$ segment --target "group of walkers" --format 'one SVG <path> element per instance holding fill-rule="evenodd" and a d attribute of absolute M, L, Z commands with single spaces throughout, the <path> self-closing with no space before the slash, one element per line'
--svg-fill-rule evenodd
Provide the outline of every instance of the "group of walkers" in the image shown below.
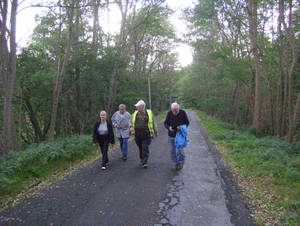
<path fill-rule="evenodd" d="M 149 146 L 154 135 L 158 138 L 158 128 L 152 111 L 146 108 L 146 104 L 142 99 L 135 104 L 136 110 L 132 115 L 126 111 L 126 107 L 123 103 L 119 105 L 119 110 L 114 113 L 111 119 L 111 123 L 107 118 L 107 114 L 104 110 L 100 112 L 100 120 L 95 123 L 93 135 L 93 145 L 96 146 L 96 143 L 99 143 L 102 155 L 102 170 L 106 170 L 109 161 L 108 154 L 109 142 L 114 148 L 115 140 L 113 130 L 114 126 L 116 129 L 116 136 L 119 141 L 122 154 L 122 160 L 126 162 L 128 153 L 128 140 L 131 134 L 135 136 L 135 141 L 139 149 L 139 154 L 140 160 L 139 165 L 146 169 L 148 168 Z M 185 160 L 184 147 L 187 147 L 187 128 L 189 125 L 189 121 L 186 112 L 180 108 L 179 103 L 173 103 L 170 110 L 167 114 L 164 124 L 166 129 L 168 129 L 168 139 L 173 170 L 182 170 Z"/>

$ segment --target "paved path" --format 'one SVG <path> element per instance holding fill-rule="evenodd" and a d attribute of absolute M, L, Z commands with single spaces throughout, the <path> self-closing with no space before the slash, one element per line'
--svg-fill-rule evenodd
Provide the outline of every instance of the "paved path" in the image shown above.
<path fill-rule="evenodd" d="M 207 141 L 205 132 L 193 112 L 187 112 L 191 123 L 188 129 L 189 137 L 189 143 L 186 152 L 186 163 L 181 171 L 172 172 L 167 140 L 167 132 L 162 123 L 159 124 L 160 136 L 150 145 L 150 157 L 148 163 L 148 169 L 144 169 L 137 164 L 139 161 L 137 148 L 133 139 L 129 145 L 129 157 L 127 162 L 122 162 L 120 158 L 121 154 L 119 149 L 110 154 L 110 162 L 108 170 L 102 171 L 100 162 L 94 163 L 59 182 L 47 188 L 39 195 L 31 198 L 18 206 L 0 215 L 0 225 L 105 225 L 136 226 L 151 225 L 160 226 L 164 225 L 193 226 L 207 226 L 254 225 L 249 217 L 249 213 L 242 203 L 226 169 L 218 159 L 217 153 L 213 146 Z"/>

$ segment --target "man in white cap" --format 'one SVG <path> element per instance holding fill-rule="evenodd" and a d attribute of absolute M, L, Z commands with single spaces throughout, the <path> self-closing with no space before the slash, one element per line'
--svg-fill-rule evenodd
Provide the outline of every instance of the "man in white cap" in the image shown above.
<path fill-rule="evenodd" d="M 146 109 L 146 105 L 144 101 L 140 99 L 135 105 L 135 106 L 137 110 L 131 116 L 130 123 L 129 121 L 130 130 L 132 134 L 135 134 L 135 141 L 139 149 L 139 153 L 141 161 L 139 164 L 144 166 L 142 167 L 146 169 L 149 166 L 147 165 L 149 154 L 149 146 L 151 142 L 152 135 L 155 134 L 156 138 L 158 135 L 158 131 L 154 116 L 151 110 Z"/>

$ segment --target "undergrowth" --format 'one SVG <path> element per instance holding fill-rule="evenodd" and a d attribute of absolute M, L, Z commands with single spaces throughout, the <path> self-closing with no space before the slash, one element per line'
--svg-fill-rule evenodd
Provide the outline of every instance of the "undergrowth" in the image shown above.
<path fill-rule="evenodd" d="M 249 130 L 241 130 L 235 129 L 232 125 L 222 122 L 216 118 L 205 115 L 204 112 L 196 111 L 196 113 L 208 133 L 211 140 L 222 153 L 223 159 L 232 170 L 245 180 L 250 183 L 244 185 L 249 192 L 254 191 L 253 194 L 249 194 L 248 200 L 253 204 L 253 198 L 257 199 L 255 203 L 260 205 L 258 208 L 263 210 L 264 214 L 273 212 L 273 222 L 268 222 L 264 221 L 263 216 L 256 216 L 256 224 L 263 225 L 269 223 L 277 225 L 300 225 L 300 143 L 296 143 L 290 144 L 282 140 L 274 139 L 270 137 L 257 138 L 251 131 L 251 127 Z M 275 195 L 266 195 L 271 192 L 265 192 L 270 191 Z M 271 219 L 267 215 L 265 219 Z"/>
<path fill-rule="evenodd" d="M 92 148 L 91 144 L 92 140 L 91 136 L 85 135 L 75 136 L 67 138 L 59 138 L 52 142 L 44 142 L 38 145 L 31 145 L 25 150 L 14 152 L 10 152 L 8 155 L 0 156 L 0 197 L 6 195 L 17 192 L 23 188 L 24 184 L 33 179 L 45 177 L 50 174 L 55 170 L 62 168 L 68 163 L 76 160 L 85 158 L 87 156 L 99 151 L 99 148 Z"/>

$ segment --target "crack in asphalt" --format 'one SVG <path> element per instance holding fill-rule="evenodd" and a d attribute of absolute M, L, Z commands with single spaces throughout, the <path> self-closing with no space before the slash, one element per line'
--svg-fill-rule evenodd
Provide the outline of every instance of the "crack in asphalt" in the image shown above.
<path fill-rule="evenodd" d="M 165 200 L 159 203 L 159 209 L 157 212 L 161 218 L 159 222 L 159 224 L 155 224 L 156 226 L 161 225 L 177 225 L 182 214 L 184 210 L 183 211 L 183 206 L 180 201 L 180 197 L 179 193 L 183 190 L 182 187 L 185 184 L 181 180 L 177 178 L 179 176 L 176 176 L 172 181 L 172 182 L 167 185 L 168 191 L 169 192 L 165 195 L 167 196 Z"/>

